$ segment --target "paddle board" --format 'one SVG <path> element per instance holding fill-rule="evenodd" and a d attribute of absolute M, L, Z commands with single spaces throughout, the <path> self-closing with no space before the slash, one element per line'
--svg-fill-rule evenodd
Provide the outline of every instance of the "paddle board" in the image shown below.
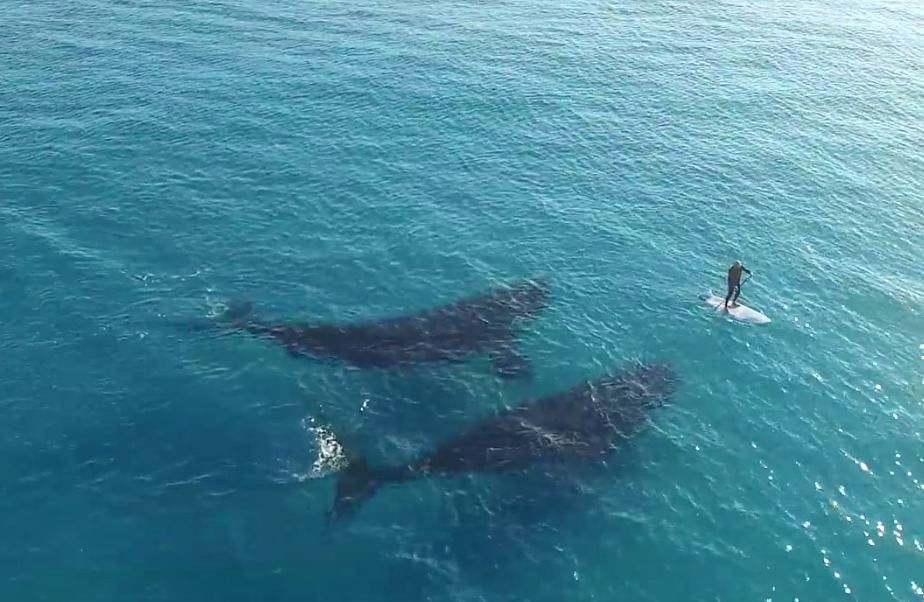
<path fill-rule="evenodd" d="M 705 300 L 707 304 L 713 308 L 717 313 L 721 313 L 740 321 L 757 324 L 766 324 L 771 322 L 770 318 L 761 312 L 740 303 L 733 308 L 730 304 L 726 313 L 724 305 L 724 298 L 716 296 L 711 290 Z"/>

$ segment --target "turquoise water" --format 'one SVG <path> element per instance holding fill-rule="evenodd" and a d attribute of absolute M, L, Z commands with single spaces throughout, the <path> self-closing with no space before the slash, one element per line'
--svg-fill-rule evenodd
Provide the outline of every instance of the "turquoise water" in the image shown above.
<path fill-rule="evenodd" d="M 913 0 L 665 1 L 369 2 L 64 2 L 6 0 L 0 21 L 0 379 L 0 599 L 121 601 L 282 600 L 912 600 L 924 598 L 924 98 L 924 8 Z M 670 404 L 651 413 L 651 426 L 597 473 L 429 480 L 383 490 L 348 525 L 326 526 L 334 489 L 316 427 L 329 425 L 377 461 L 399 462 L 437 443 L 491 410 L 555 391 L 638 359 L 669 361 L 684 380 Z M 299 361 L 256 339 L 205 336 L 177 325 L 215 313 L 227 299 L 250 299 L 267 315 L 342 321 L 407 313 L 445 303 L 506 280 L 546 273 L 552 286 L 551 307 L 531 324 L 523 343 L 537 370 L 531 382 L 496 381 L 484 362 L 367 373 L 332 363 Z M 702 308 L 700 294 L 723 286 L 724 269 L 739 257 L 756 272 L 743 297 L 774 319 L 763 328 L 730 322 Z"/>

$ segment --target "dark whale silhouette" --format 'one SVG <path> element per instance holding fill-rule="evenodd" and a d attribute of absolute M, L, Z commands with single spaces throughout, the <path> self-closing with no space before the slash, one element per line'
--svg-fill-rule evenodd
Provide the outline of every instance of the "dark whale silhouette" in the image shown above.
<path fill-rule="evenodd" d="M 479 422 L 406 466 L 373 468 L 362 457 L 352 462 L 338 478 L 334 505 L 330 518 L 336 520 L 352 515 L 380 486 L 433 476 L 472 472 L 498 473 L 520 470 L 537 464 L 574 459 L 600 459 L 621 442 L 635 434 L 644 424 L 647 410 L 662 403 L 673 391 L 676 380 L 671 369 L 661 364 L 648 364 L 614 375 L 582 383 L 564 392 L 501 411 Z"/>
<path fill-rule="evenodd" d="M 543 279 L 529 279 L 501 286 L 451 304 L 416 314 L 354 324 L 321 324 L 272 322 L 252 318 L 250 304 L 233 306 L 219 321 L 224 325 L 269 339 L 281 345 L 292 355 L 340 360 L 361 368 L 388 368 L 428 362 L 461 362 L 480 352 L 488 354 L 497 373 L 504 377 L 515 377 L 529 374 L 529 361 L 515 350 L 515 339 L 518 333 L 517 320 L 534 314 L 546 306 L 549 295 L 548 283 Z"/>

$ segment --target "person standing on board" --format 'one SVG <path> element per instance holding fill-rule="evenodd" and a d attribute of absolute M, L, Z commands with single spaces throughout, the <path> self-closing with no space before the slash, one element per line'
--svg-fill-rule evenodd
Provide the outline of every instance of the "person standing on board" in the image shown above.
<path fill-rule="evenodd" d="M 728 311 L 729 301 L 731 299 L 732 308 L 737 307 L 737 301 L 741 291 L 740 287 L 742 272 L 746 272 L 750 277 L 751 273 L 740 261 L 735 261 L 728 271 L 728 290 L 724 305 L 725 310 Z"/>

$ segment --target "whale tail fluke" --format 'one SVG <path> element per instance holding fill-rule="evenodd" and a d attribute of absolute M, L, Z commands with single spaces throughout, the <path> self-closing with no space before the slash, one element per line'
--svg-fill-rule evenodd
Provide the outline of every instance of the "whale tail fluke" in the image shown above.
<path fill-rule="evenodd" d="M 371 467 L 365 458 L 357 458 L 351 462 L 345 470 L 339 475 L 336 485 L 336 493 L 333 507 L 328 517 L 331 522 L 339 522 L 353 517 L 364 503 L 370 499 L 382 484 L 388 480 L 387 475 L 378 472 Z"/>
<path fill-rule="evenodd" d="M 245 301 L 235 301 L 230 303 L 226 309 L 216 318 L 216 322 L 222 325 L 230 327 L 240 327 L 249 319 L 253 312 L 253 304 Z"/>

